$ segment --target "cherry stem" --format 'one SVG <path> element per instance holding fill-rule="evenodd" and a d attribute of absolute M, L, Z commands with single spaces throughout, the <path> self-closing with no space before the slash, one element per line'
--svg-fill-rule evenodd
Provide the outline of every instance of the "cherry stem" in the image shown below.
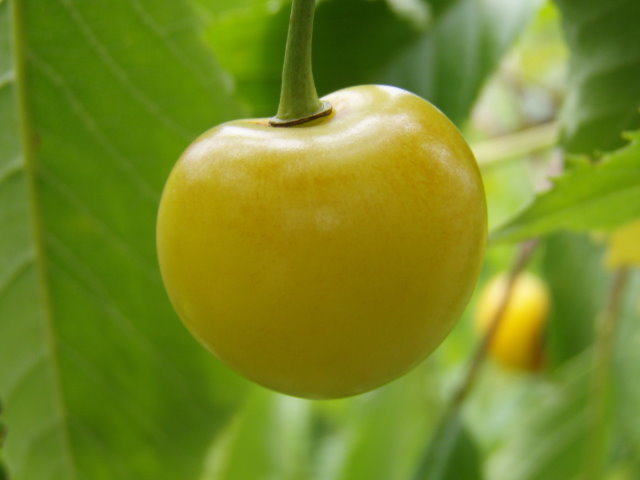
<path fill-rule="evenodd" d="M 312 67 L 312 44 L 313 22 L 315 10 L 315 0 L 293 0 L 283 69 L 280 101 L 277 115 L 270 120 L 271 126 L 292 126 L 301 124 L 330 114 L 332 109 L 330 104 L 319 99 L 313 78 Z"/>

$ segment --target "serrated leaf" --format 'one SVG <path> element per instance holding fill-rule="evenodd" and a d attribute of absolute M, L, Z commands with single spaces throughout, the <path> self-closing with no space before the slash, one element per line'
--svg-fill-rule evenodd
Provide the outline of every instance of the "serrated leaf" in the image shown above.
<path fill-rule="evenodd" d="M 444 418 L 434 433 L 428 449 L 421 461 L 420 468 L 413 480 L 456 480 L 460 479 L 471 480 L 479 480 L 483 479 L 481 460 L 481 455 L 470 434 L 465 427 L 458 411 Z"/>
<path fill-rule="evenodd" d="M 535 236 L 545 235 L 560 230 L 578 231 L 609 230 L 640 215 L 640 131 L 627 136 L 630 142 L 627 146 L 605 156 L 597 164 L 582 164 L 556 179 L 552 188 L 539 196 L 526 208 L 513 219 L 493 232 L 490 237 L 492 241 L 514 241 Z"/>
<path fill-rule="evenodd" d="M 597 0 L 589 0 L 578 2 L 574 0 L 556 0 L 562 13 L 565 35 L 571 54 L 569 72 L 569 83 L 562 116 L 563 130 L 563 144 L 569 152 L 592 155 L 597 151 L 609 151 L 624 144 L 621 132 L 636 129 L 640 126 L 640 31 L 637 24 L 640 13 L 640 3 L 636 0 L 620 0 L 604 2 Z"/>
<path fill-rule="evenodd" d="M 143 478 L 195 478 L 211 436 L 233 409 L 242 384 L 192 340 L 171 310 L 161 283 L 155 257 L 154 225 L 159 194 L 164 180 L 176 158 L 192 138 L 215 123 L 239 114 L 226 78 L 199 37 L 199 24 L 184 0 L 165 2 L 114 0 L 37 2 L 13 0 L 0 2 L 0 328 L 0 396 L 5 402 L 7 427 L 6 456 L 12 480 L 137 480 Z"/>

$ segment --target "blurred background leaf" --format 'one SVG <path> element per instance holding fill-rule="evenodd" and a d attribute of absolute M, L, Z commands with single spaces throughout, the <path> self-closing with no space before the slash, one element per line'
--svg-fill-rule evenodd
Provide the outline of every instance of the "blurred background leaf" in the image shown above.
<path fill-rule="evenodd" d="M 518 422 L 511 425 L 507 434 L 510 438 L 498 452 L 494 454 L 490 466 L 490 478 L 501 478 L 515 480 L 540 480 L 586 478 L 581 476 L 590 459 L 585 456 L 591 440 L 592 426 L 589 407 L 591 356 L 587 354 L 579 357 L 559 371 L 553 383 L 538 386 L 535 396 L 526 404 L 522 406 L 521 415 Z M 601 473 L 592 472 L 595 478 L 602 478 Z"/>
<path fill-rule="evenodd" d="M 614 374 L 615 386 L 614 393 L 616 402 L 615 406 L 616 424 L 618 435 L 616 444 L 619 461 L 635 474 L 628 478 L 637 478 L 640 468 L 640 417 L 637 412 L 640 404 L 640 384 L 638 380 L 640 376 L 640 275 L 636 269 L 631 278 L 625 300 L 624 309 L 620 319 L 620 326 L 616 336 L 616 353 L 614 359 Z"/>
<path fill-rule="evenodd" d="M 603 271 L 603 246 L 585 235 L 565 234 L 550 235 L 545 241 L 543 248 L 542 271 L 550 289 L 552 309 L 545 341 L 546 345 L 547 362 L 550 367 L 557 367 L 574 358 L 593 344 L 595 334 L 593 322 L 604 304 L 610 276 Z"/>
<path fill-rule="evenodd" d="M 637 20 L 640 16 L 640 3 L 636 0 L 620 0 L 612 2 L 556 0 L 562 14 L 566 40 L 571 52 L 568 87 L 562 118 L 564 133 L 563 143 L 569 152 L 591 155 L 598 151 L 609 151 L 624 144 L 620 132 L 640 128 L 640 46 L 640 31 L 637 27 Z"/>
<path fill-rule="evenodd" d="M 411 478 L 416 463 L 440 413 L 438 379 L 432 366 L 428 362 L 407 375 L 378 390 L 356 398 L 327 405 L 334 408 L 343 408 L 334 419 L 339 427 L 334 433 L 326 436 L 317 456 L 317 480 L 403 480 Z"/>
<path fill-rule="evenodd" d="M 217 438 L 209 454 L 202 480 L 276 480 L 304 480 L 310 478 L 311 428 L 310 402 L 278 394 L 259 388 L 255 388 L 243 409 L 239 411 L 233 420 Z"/>
<path fill-rule="evenodd" d="M 327 0 L 319 4 L 314 27 L 314 73 L 319 94 L 323 95 L 343 87 L 363 83 L 372 83 L 375 79 L 373 73 L 392 58 L 416 33 L 408 21 L 396 15 L 384 0 Z M 290 14 L 289 2 L 267 2 L 263 0 L 256 0 L 245 8 L 237 8 L 224 15 L 212 16 L 208 28 L 208 38 L 225 68 L 232 73 L 240 93 L 252 108 L 252 114 L 258 116 L 273 116 L 277 109 L 288 22 Z"/>
<path fill-rule="evenodd" d="M 638 298 L 640 291 L 640 278 L 635 272 L 622 297 L 622 315 L 608 319 L 616 324 L 612 330 L 616 353 L 612 364 L 605 337 L 599 337 L 595 348 L 588 348 L 566 361 L 544 380 L 530 383 L 527 396 L 520 396 L 518 421 L 512 423 L 503 434 L 504 440 L 491 456 L 489 464 L 490 478 L 525 480 L 558 478 L 603 479 L 637 479 L 639 457 L 635 440 L 640 430 L 634 413 L 638 398 L 636 362 L 632 361 L 638 346 L 637 324 L 640 313 Z M 604 319 L 602 310 L 595 318 L 601 323 Z M 608 282 L 608 289 L 612 288 L 613 282 Z"/>
<path fill-rule="evenodd" d="M 405 88 L 429 100 L 448 115 L 458 125 L 465 121 L 486 79 L 494 70 L 503 56 L 531 19 L 541 4 L 539 0 L 529 0 L 514 2 L 507 0 L 460 0 L 434 21 L 426 25 L 422 32 L 407 49 L 402 52 L 388 65 L 378 81 L 389 83 Z"/>
<path fill-rule="evenodd" d="M 435 431 L 429 446 L 419 464 L 419 471 L 413 480 L 455 480 L 464 478 L 466 480 L 481 480 L 483 476 L 481 455 L 465 425 L 459 413 L 455 411 L 451 415 L 447 415 Z"/>
<path fill-rule="evenodd" d="M 536 0 L 513 2 L 506 0 L 459 0 L 455 2 L 402 2 L 414 4 L 414 15 L 409 17 L 393 6 L 399 2 L 386 2 L 382 0 L 325 0 L 318 5 L 314 30 L 314 72 L 319 93 L 323 95 L 348 86 L 371 83 L 390 83 L 410 90 L 430 100 L 458 123 L 464 121 L 482 86 L 514 40 L 531 19 L 541 1 Z M 272 116 L 276 110 L 279 93 L 282 59 L 289 13 L 288 2 L 269 2 L 254 0 L 249 7 L 235 9 L 226 15 L 211 15 L 207 31 L 209 40 L 224 66 L 236 79 L 239 92 L 253 108 L 253 115 Z"/>

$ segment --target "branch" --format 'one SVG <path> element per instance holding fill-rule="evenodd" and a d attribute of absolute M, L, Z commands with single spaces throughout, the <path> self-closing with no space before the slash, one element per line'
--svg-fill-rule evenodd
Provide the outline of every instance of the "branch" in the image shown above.
<path fill-rule="evenodd" d="M 516 132 L 473 144 L 471 146 L 479 165 L 484 168 L 514 158 L 520 157 L 534 152 L 548 149 L 553 147 L 557 144 L 558 138 L 558 126 L 556 122 L 549 122 Z"/>
<path fill-rule="evenodd" d="M 531 240 L 521 244 L 520 249 L 509 272 L 507 279 L 507 284 L 502 298 L 489 324 L 488 328 L 484 334 L 473 355 L 466 373 L 461 383 L 452 397 L 448 408 L 449 414 L 459 409 L 472 389 L 478 376 L 481 367 L 487 355 L 489 347 L 493 340 L 499 328 L 508 304 L 509 298 L 511 297 L 516 279 L 526 266 L 537 246 L 539 240 Z"/>

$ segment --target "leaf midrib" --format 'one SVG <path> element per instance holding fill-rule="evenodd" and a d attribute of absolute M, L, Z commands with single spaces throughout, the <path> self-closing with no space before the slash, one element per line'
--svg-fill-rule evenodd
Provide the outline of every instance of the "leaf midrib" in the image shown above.
<path fill-rule="evenodd" d="M 36 154 L 32 140 L 35 136 L 28 105 L 28 94 L 26 86 L 26 42 L 24 36 L 24 21 L 22 0 L 14 0 L 9 3 L 11 23 L 11 36 L 15 77 L 14 78 L 17 101 L 17 110 L 24 171 L 27 183 L 31 228 L 35 254 L 34 263 L 38 280 L 36 287 L 40 294 L 43 324 L 46 340 L 46 348 L 52 380 L 54 397 L 52 403 L 60 422 L 67 466 L 72 479 L 78 479 L 78 469 L 71 442 L 61 376 L 51 299 L 51 289 L 45 261 L 44 230 L 40 198 L 37 191 L 35 158 Z"/>

